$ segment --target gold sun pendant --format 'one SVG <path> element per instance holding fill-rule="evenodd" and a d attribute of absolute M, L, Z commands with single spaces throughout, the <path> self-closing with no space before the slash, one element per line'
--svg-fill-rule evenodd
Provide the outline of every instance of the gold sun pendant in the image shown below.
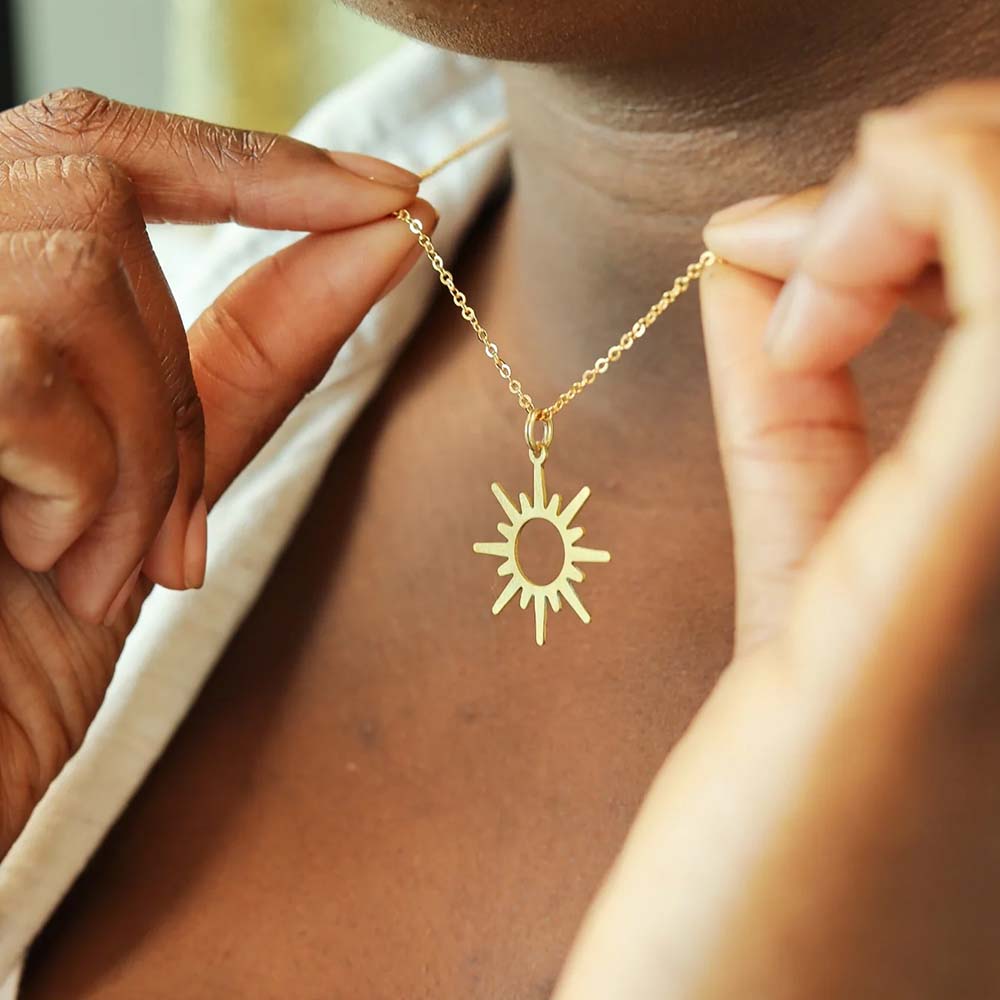
<path fill-rule="evenodd" d="M 525 610 L 533 602 L 534 606 L 536 643 L 540 646 L 545 642 L 548 609 L 559 613 L 564 599 L 585 625 L 591 621 L 590 616 L 580 600 L 572 584 L 584 582 L 585 575 L 576 563 L 608 563 L 611 557 L 608 551 L 580 547 L 576 544 L 584 534 L 584 528 L 570 526 L 590 495 L 590 489 L 584 486 L 561 512 L 561 498 L 557 493 L 547 500 L 544 468 L 548 447 L 531 442 L 529 433 L 529 453 L 534 469 L 534 495 L 531 501 L 523 491 L 520 495 L 520 507 L 516 506 L 500 484 L 492 483 L 492 491 L 510 522 L 496 525 L 504 540 L 499 542 L 480 542 L 473 545 L 476 553 L 500 557 L 503 561 L 496 572 L 500 577 L 511 577 L 491 610 L 497 616 L 520 591 L 520 607 Z M 545 521 L 557 530 L 564 546 L 563 567 L 554 579 L 543 585 L 528 578 L 519 561 L 518 540 L 522 529 L 533 520 Z M 551 432 L 549 428 L 547 442 L 551 442 Z"/>

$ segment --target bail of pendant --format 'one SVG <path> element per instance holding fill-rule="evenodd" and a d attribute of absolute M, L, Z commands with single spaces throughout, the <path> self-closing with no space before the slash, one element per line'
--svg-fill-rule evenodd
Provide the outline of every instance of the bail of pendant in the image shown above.
<path fill-rule="evenodd" d="M 540 458 L 546 454 L 552 443 L 554 433 L 552 416 L 543 410 L 534 409 L 528 414 L 525 426 L 525 439 L 531 454 L 533 458 Z M 541 439 L 538 438 L 536 429 L 541 426 Z"/>

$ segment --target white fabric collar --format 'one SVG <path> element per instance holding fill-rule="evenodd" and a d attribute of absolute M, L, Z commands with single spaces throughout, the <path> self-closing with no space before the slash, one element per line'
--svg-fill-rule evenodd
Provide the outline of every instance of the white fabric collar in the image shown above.
<path fill-rule="evenodd" d="M 210 514 L 209 575 L 202 592 L 181 594 L 158 590 L 150 596 L 122 657 L 104 703 L 81 748 L 48 791 L 0 869 L 0 1000 L 16 998 L 20 966 L 25 952 L 165 748 L 221 654 L 261 590 L 319 484 L 331 458 L 356 417 L 380 385 L 401 348 L 425 314 L 438 288 L 431 270 L 418 266 L 403 284 L 368 316 L 338 357 L 325 379 L 302 403 Z M 293 133 L 321 147 L 363 151 L 420 171 L 504 117 L 502 85 L 487 64 L 413 44 L 379 67 L 322 101 Z M 295 239 L 295 234 L 258 232 L 223 225 L 206 235 L 153 234 L 186 324 L 190 324 L 224 286 L 249 266 Z M 434 242 L 450 258 L 507 166 L 507 144 L 501 140 L 473 153 L 426 183 L 423 193 L 442 213 Z M 191 253 L 191 239 L 198 240 L 198 253 Z"/>

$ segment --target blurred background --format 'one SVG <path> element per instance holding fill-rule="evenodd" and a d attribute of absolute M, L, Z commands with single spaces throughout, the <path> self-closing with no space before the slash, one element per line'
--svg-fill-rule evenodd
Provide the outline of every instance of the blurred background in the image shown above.
<path fill-rule="evenodd" d="M 60 87 L 79 85 L 127 102 L 250 128 L 286 131 L 316 99 L 392 51 L 401 38 L 343 8 L 334 0 L 0 0 L 0 109 Z"/>

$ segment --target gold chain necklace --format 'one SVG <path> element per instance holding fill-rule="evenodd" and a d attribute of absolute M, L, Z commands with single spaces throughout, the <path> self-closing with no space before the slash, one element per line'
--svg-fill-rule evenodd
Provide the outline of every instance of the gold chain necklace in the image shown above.
<path fill-rule="evenodd" d="M 491 610 L 497 616 L 519 593 L 521 609 L 534 606 L 536 644 L 542 646 L 545 640 L 548 609 L 558 613 L 564 600 L 585 624 L 591 621 L 573 586 L 586 578 L 577 563 L 609 562 L 609 552 L 577 545 L 585 530 L 571 525 L 591 493 L 585 485 L 562 510 L 559 493 L 548 497 L 543 468 L 553 441 L 553 418 L 592 384 L 640 340 L 674 302 L 718 260 L 709 250 L 675 279 L 671 288 L 601 357 L 549 405 L 539 409 L 502 356 L 455 281 L 422 224 L 404 209 L 394 215 L 410 229 L 442 284 L 481 343 L 485 352 L 521 408 L 527 412 L 524 435 L 533 469 L 533 497 L 521 493 L 517 506 L 499 483 L 492 483 L 492 490 L 509 522 L 496 525 L 503 541 L 475 543 L 474 552 L 502 558 L 497 575 L 510 578 Z M 545 521 L 557 530 L 564 547 L 563 567 L 554 579 L 544 585 L 527 577 L 519 560 L 519 535 L 527 523 L 537 520 Z M 500 122 L 482 135 L 462 145 L 419 176 L 425 179 L 507 131 L 507 122 Z"/>

